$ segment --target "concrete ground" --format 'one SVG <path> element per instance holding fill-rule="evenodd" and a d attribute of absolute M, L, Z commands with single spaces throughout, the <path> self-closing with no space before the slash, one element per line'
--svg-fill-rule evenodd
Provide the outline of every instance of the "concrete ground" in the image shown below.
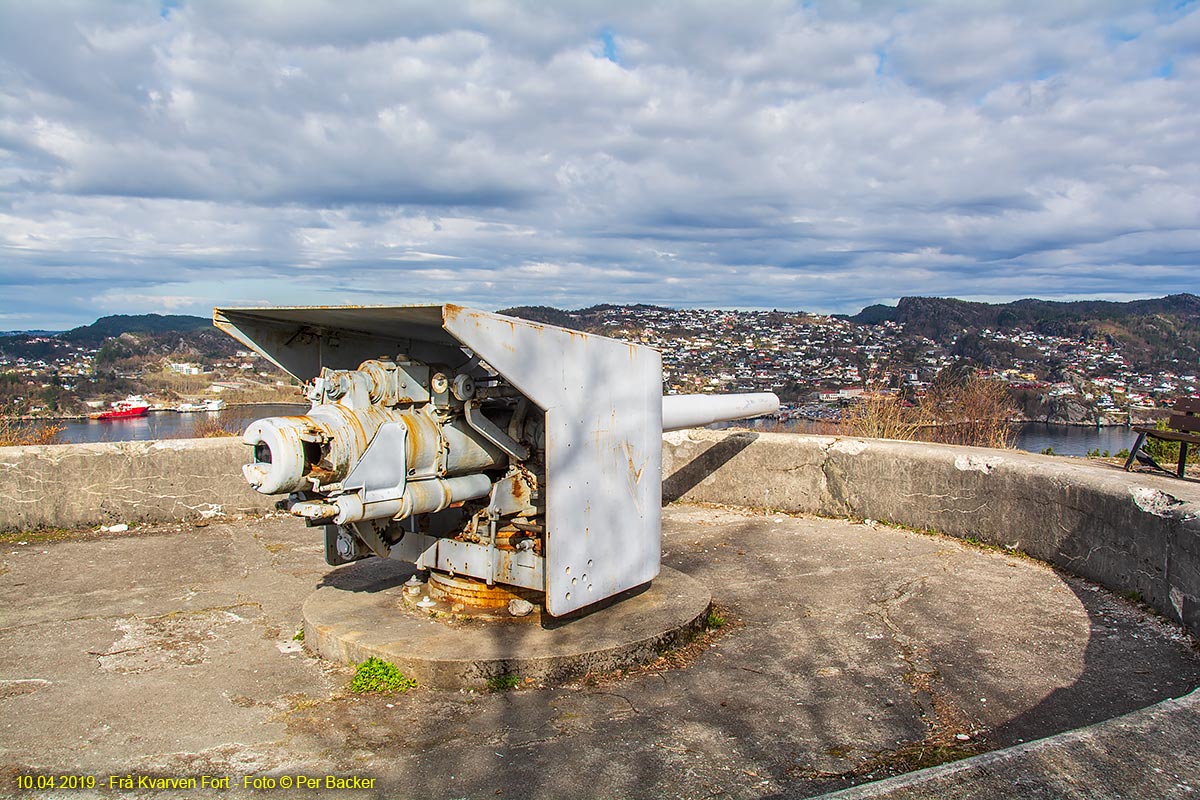
<path fill-rule="evenodd" d="M 83 773 L 107 787 L 110 775 L 230 776 L 231 790 L 195 789 L 186 796 L 237 796 L 244 777 L 327 776 L 374 778 L 374 788 L 346 790 L 347 797 L 805 797 L 1092 723 L 1188 692 L 1200 683 L 1200 661 L 1188 636 L 1121 598 L 1022 558 L 869 523 L 777 516 L 678 504 L 664 510 L 664 562 L 707 583 L 728 622 L 699 643 L 643 669 L 555 688 L 526 687 L 492 694 L 418 689 L 404 695 L 356 696 L 346 691 L 351 672 L 297 650 L 301 602 L 327 576 L 319 535 L 288 518 L 152 528 L 129 535 L 55 542 L 7 537 L 0 553 L 0 793 L 14 795 L 17 775 Z M 31 791 L 30 796 L 175 796 L 135 786 L 134 791 Z"/>

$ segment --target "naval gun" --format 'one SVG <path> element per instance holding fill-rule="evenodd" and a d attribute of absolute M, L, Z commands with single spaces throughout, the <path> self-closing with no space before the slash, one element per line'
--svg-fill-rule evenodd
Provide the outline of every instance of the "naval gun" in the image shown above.
<path fill-rule="evenodd" d="M 661 433 L 773 413 L 780 403 L 774 393 L 662 396 L 661 354 L 650 347 L 449 304 L 394 307 L 215 308 L 214 324 L 300 381 L 311 407 L 307 414 L 260 419 L 249 425 L 242 438 L 254 454 L 243 475 L 254 489 L 267 495 L 285 495 L 289 512 L 324 530 L 326 563 L 335 566 L 374 556 L 412 562 L 454 597 L 487 605 L 517 597 L 543 603 L 550 616 L 561 616 L 653 580 L 660 567 Z"/>

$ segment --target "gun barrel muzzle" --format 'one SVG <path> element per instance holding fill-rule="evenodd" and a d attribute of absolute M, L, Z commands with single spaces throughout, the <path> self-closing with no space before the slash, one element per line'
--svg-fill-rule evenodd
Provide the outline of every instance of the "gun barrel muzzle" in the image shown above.
<path fill-rule="evenodd" d="M 663 417 L 662 428 L 664 432 L 704 426 L 717 422 L 730 421 L 774 414 L 779 410 L 780 401 L 776 394 L 768 393 L 757 393 L 708 395 L 700 394 L 663 396 Z"/>

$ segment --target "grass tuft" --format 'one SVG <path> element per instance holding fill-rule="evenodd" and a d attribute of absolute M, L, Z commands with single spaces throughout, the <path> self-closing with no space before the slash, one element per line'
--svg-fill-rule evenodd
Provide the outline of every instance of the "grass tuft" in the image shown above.
<path fill-rule="evenodd" d="M 501 692 L 513 690 L 519 686 L 521 682 L 520 676 L 515 674 L 495 676 L 488 679 L 486 686 L 489 692 Z"/>
<path fill-rule="evenodd" d="M 350 684 L 350 691 L 357 693 L 372 693 L 405 692 L 417 686 L 414 680 L 405 676 L 394 664 L 372 656 L 359 664 Z"/>

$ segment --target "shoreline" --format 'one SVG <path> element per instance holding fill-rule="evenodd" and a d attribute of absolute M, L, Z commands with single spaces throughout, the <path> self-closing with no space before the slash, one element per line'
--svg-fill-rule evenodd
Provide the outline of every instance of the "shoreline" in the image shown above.
<path fill-rule="evenodd" d="M 292 400 L 270 400 L 262 401 L 227 402 L 226 407 L 220 411 L 207 411 L 181 412 L 172 408 L 152 408 L 147 412 L 147 416 L 155 414 L 204 413 L 221 413 L 230 409 L 245 407 L 290 405 L 301 406 L 308 405 L 304 402 Z M 84 421 L 90 419 L 89 414 L 55 414 L 51 415 L 28 415 L 10 416 L 0 415 L 0 419 L 14 420 L 24 422 Z"/>
<path fill-rule="evenodd" d="M 1116 412 L 1120 416 L 1125 417 L 1124 421 L 1105 421 L 1103 417 L 1097 420 L 1076 422 L 1021 418 L 1011 418 L 1006 421 L 1013 425 L 1042 425 L 1066 428 L 1129 428 L 1135 425 L 1153 424 L 1158 419 L 1168 415 L 1171 410 L 1142 408 L 1136 417 L 1129 412 Z M 181 412 L 172 408 L 151 408 L 147 415 L 188 413 L 217 414 L 236 408 L 250 408 L 262 406 L 307 406 L 306 402 L 299 400 L 269 400 L 257 401 L 228 402 L 225 408 L 220 411 Z M 77 422 L 90 420 L 90 414 L 56 414 L 52 415 L 30 415 L 10 416 L 0 415 L 0 419 L 24 422 Z M 781 425 L 797 424 L 840 424 L 837 420 L 804 416 L 790 416 L 786 419 L 775 419 Z M 936 423 L 920 427 L 937 427 Z"/>

